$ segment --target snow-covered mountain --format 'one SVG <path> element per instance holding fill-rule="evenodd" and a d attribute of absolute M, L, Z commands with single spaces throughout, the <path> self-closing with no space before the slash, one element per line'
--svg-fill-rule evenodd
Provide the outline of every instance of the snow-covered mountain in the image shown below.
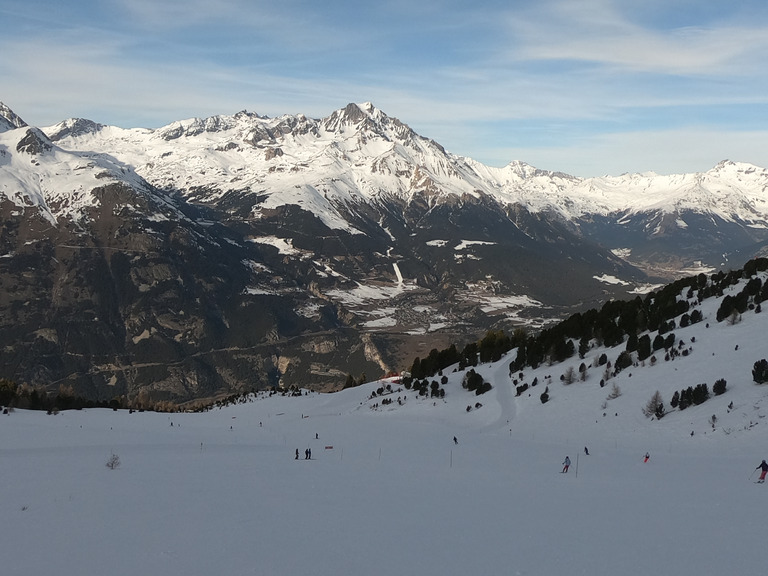
<path fill-rule="evenodd" d="M 23 127 L 0 133 L 0 152 L 5 159 L 1 186 L 4 200 L 8 200 L 19 210 L 35 209 L 50 225 L 57 226 L 60 219 L 76 222 L 89 218 L 89 213 L 100 207 L 104 190 L 115 186 L 153 199 L 160 213 L 170 206 L 163 195 L 156 194 L 153 188 L 129 167 L 106 155 L 84 154 L 65 150 L 51 142 L 39 128 Z"/>
<path fill-rule="evenodd" d="M 500 169 L 449 153 L 437 143 L 419 135 L 397 119 L 391 118 L 370 103 L 351 104 L 318 121 L 301 115 L 268 118 L 249 113 L 181 121 L 156 130 L 127 130 L 71 119 L 44 131 L 68 148 L 115 154 L 158 188 L 179 191 L 192 201 L 218 204 L 237 196 L 237 203 L 251 218 L 288 205 L 313 213 L 330 229 L 367 234 L 354 219 L 355 206 L 396 205 L 405 212 L 412 203 L 462 205 L 466 202 L 491 201 L 503 212 L 513 206 L 536 217 L 568 223 L 574 231 L 622 254 L 624 258 L 654 275 L 674 276 L 677 270 L 700 263 L 713 269 L 722 266 L 730 256 L 742 260 L 762 251 L 768 238 L 768 170 L 748 164 L 725 161 L 705 173 L 672 175 L 630 174 L 615 177 L 579 178 L 562 173 L 539 170 L 517 160 Z"/>
<path fill-rule="evenodd" d="M 651 211 L 672 214 L 688 211 L 709 214 L 727 220 L 739 220 L 764 228 L 768 217 L 767 170 L 747 164 L 724 161 L 706 173 L 663 176 L 652 174 L 628 174 L 616 177 L 580 178 L 561 173 L 539 170 L 518 160 L 498 169 L 449 153 L 438 144 L 413 132 L 408 126 L 382 112 L 370 103 L 351 104 L 324 119 L 314 120 L 301 115 L 270 118 L 242 111 L 235 115 L 180 121 L 156 130 L 124 130 L 74 118 L 45 129 L 52 139 L 71 149 L 115 152 L 156 186 L 192 194 L 207 189 L 208 195 L 196 194 L 197 200 L 210 201 L 227 192 L 246 191 L 269 196 L 257 206 L 266 209 L 294 202 L 324 208 L 318 215 L 330 226 L 350 226 L 334 209 L 334 203 L 370 202 L 391 196 L 407 201 L 425 191 L 438 198 L 488 195 L 501 204 L 521 204 L 534 213 L 554 212 L 571 221 L 589 215 L 637 214 Z"/>
<path fill-rule="evenodd" d="M 0 141 L 0 211 L 4 233 L 0 263 L 7 356 L 4 371 L 38 382 L 74 378 L 97 390 L 108 384 L 123 392 L 149 382 L 176 399 L 279 382 L 312 382 L 315 388 L 338 386 L 346 373 L 373 373 L 399 368 L 414 356 L 450 341 L 466 342 L 490 329 L 540 325 L 570 312 L 649 290 L 649 283 L 685 273 L 741 263 L 761 251 L 768 240 L 765 169 L 726 162 L 704 174 L 672 176 L 640 175 L 583 179 L 514 162 L 499 169 L 451 153 L 370 104 L 351 104 L 320 120 L 298 115 L 269 118 L 248 112 L 180 121 L 158 129 L 125 129 L 74 118 L 49 127 L 29 128 L 5 106 Z M 95 339 L 84 325 L 73 340 L 70 323 L 85 310 L 105 326 Z M 158 366 L 178 363 L 181 368 L 169 372 Z"/>

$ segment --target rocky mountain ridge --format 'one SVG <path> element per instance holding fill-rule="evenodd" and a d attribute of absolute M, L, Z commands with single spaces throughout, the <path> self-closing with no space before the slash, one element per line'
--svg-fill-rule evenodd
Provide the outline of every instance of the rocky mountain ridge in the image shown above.
<path fill-rule="evenodd" d="M 374 375 L 404 366 L 415 355 L 451 341 L 467 342 L 491 328 L 537 326 L 575 310 L 646 290 L 655 276 L 670 277 L 691 269 L 714 269 L 735 253 L 740 263 L 761 250 L 766 240 L 766 170 L 726 161 L 705 174 L 672 176 L 630 175 L 615 178 L 583 179 L 514 162 L 499 169 L 454 155 L 369 104 L 351 104 L 318 121 L 301 115 L 267 118 L 249 112 L 176 122 L 156 130 L 119 128 L 74 118 L 50 127 L 30 128 L 6 108 L 0 134 L 0 290 L 3 315 L 0 375 L 40 384 L 72 383 L 93 396 L 149 392 L 175 401 L 284 383 L 326 389 L 341 385 L 346 373 Z"/>
<path fill-rule="evenodd" d="M 220 191 L 249 189 L 254 193 L 291 180 L 284 173 L 302 175 L 309 185 L 341 200 L 372 199 L 388 193 L 404 198 L 433 185 L 442 195 L 487 194 L 502 204 L 521 204 L 533 212 L 555 212 L 570 220 L 589 214 L 602 216 L 658 210 L 668 213 L 694 209 L 726 218 L 762 223 L 768 215 L 768 202 L 765 198 L 768 170 L 748 164 L 724 161 L 705 173 L 662 176 L 652 173 L 586 178 L 538 169 L 517 160 L 500 169 L 446 152 L 442 146 L 413 132 L 408 126 L 369 104 L 351 104 L 323 119 L 314 120 L 301 115 L 270 118 L 243 111 L 235 115 L 180 121 L 155 130 L 124 130 L 73 118 L 45 130 L 53 140 L 72 149 L 113 150 L 155 184 L 172 185 L 183 190 L 188 188 L 179 175 L 201 168 L 209 169 L 196 175 L 195 182 Z M 334 179 L 346 174 L 354 178 L 356 187 L 332 186 Z"/>
<path fill-rule="evenodd" d="M 729 254 L 741 260 L 753 253 L 762 253 L 768 234 L 768 171 L 750 164 L 724 161 L 707 172 L 661 176 L 654 173 L 585 178 L 541 170 L 516 160 L 499 169 L 448 152 L 438 144 L 413 132 L 409 127 L 368 103 L 349 105 L 318 121 L 301 115 L 270 118 L 247 112 L 176 122 L 156 130 L 126 130 L 93 125 L 90 131 L 75 136 L 66 126 L 83 121 L 71 120 L 45 130 L 69 148 L 105 152 L 118 151 L 121 158 L 159 188 L 178 191 L 194 202 L 219 203 L 236 196 L 240 206 L 246 205 L 252 216 L 290 204 L 314 213 L 331 229 L 360 232 L 348 215 L 350 207 L 395 201 L 406 207 L 412 202 L 459 204 L 465 199 L 485 198 L 503 207 L 522 207 L 526 212 L 570 226 L 574 232 L 622 254 L 622 258 L 654 275 L 673 277 L 676 271 L 699 263 L 712 268 L 724 265 Z M 616 240 L 625 234 L 630 240 L 625 246 Z M 703 228 L 699 215 L 713 220 Z"/>

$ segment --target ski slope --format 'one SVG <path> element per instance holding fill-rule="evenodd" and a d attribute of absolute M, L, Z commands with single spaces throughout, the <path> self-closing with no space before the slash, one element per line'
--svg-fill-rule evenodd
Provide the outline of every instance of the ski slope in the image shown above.
<path fill-rule="evenodd" d="M 461 389 L 463 373 L 446 371 L 445 399 L 424 399 L 395 385 L 390 406 L 370 394 L 384 383 L 371 383 L 334 394 L 309 393 L 299 397 L 258 395 L 248 402 L 199 414 L 165 414 L 86 409 L 53 415 L 19 410 L 0 417 L 0 555 L 4 576 L 247 575 L 450 575 L 483 574 L 686 575 L 759 574 L 764 570 L 764 507 L 768 494 L 753 469 L 768 455 L 768 387 L 752 383 L 751 369 L 755 361 L 768 356 L 765 338 L 768 313 L 746 312 L 739 323 L 715 322 L 716 298 L 703 303 L 704 322 L 674 332 L 693 349 L 687 357 L 628 368 L 600 388 L 601 368 L 589 368 L 586 381 L 563 385 L 558 376 L 581 359 L 527 371 L 523 380 L 540 379 L 537 387 L 516 398 L 508 370 L 510 357 L 475 368 L 495 387 L 480 397 Z M 673 390 L 725 377 L 727 393 L 681 412 L 672 409 L 661 421 L 647 419 L 640 411 L 657 388 L 668 407 Z M 585 360 L 604 352 L 613 361 L 623 347 L 610 350 L 594 347 Z M 614 382 L 621 388 L 621 397 L 605 400 Z M 569 474 L 559 473 L 566 454 L 573 460 Z M 538 396 L 548 384 L 551 401 L 542 405 Z M 112 471 L 105 465 L 114 453 L 121 465 Z"/>

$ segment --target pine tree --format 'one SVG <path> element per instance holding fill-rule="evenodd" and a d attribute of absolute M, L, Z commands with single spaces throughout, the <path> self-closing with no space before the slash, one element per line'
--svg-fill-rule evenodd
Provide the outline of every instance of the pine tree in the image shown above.
<path fill-rule="evenodd" d="M 721 378 L 714 383 L 712 391 L 713 391 L 714 395 L 718 396 L 723 394 L 726 390 L 726 380 Z"/>
<path fill-rule="evenodd" d="M 638 345 L 637 349 L 638 355 L 638 360 L 642 361 L 648 358 L 651 354 L 651 342 L 649 334 L 645 334 L 638 339 Z"/>
<path fill-rule="evenodd" d="M 683 389 L 680 393 L 679 403 L 678 407 L 681 411 L 685 409 L 692 404 L 692 400 L 691 399 L 693 391 L 692 387 L 687 387 L 689 388 Z"/>
<path fill-rule="evenodd" d="M 708 387 L 706 383 L 702 383 L 693 388 L 692 403 L 696 405 L 699 405 L 705 402 L 709 397 L 709 392 Z"/>
<path fill-rule="evenodd" d="M 692 312 L 691 313 L 691 323 L 694 324 L 702 321 L 703 319 L 702 313 L 697 309 Z"/>
<path fill-rule="evenodd" d="M 630 353 L 636 351 L 638 348 L 638 335 L 634 334 L 630 334 L 627 340 L 625 350 Z"/>
<path fill-rule="evenodd" d="M 632 365 L 632 358 L 630 353 L 624 351 L 619 354 L 615 364 L 615 368 L 616 374 L 625 368 L 626 368 Z"/>
<path fill-rule="evenodd" d="M 754 381 L 759 384 L 763 383 L 768 382 L 768 362 L 766 359 L 761 359 L 754 364 L 752 372 Z"/>
<path fill-rule="evenodd" d="M 579 342 L 578 353 L 580 359 L 584 359 L 586 355 L 589 350 L 589 341 L 586 337 L 582 337 Z"/>

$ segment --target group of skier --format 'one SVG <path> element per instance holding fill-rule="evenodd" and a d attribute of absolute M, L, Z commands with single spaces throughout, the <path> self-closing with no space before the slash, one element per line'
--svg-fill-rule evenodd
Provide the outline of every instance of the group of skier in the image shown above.
<path fill-rule="evenodd" d="M 571 463 L 569 456 L 566 456 L 564 461 L 562 465 L 563 465 L 563 469 L 562 469 L 561 473 L 567 473 Z M 650 458 L 649 452 L 646 452 L 643 458 L 643 462 L 648 462 Z M 584 449 L 585 455 L 589 456 L 589 450 L 585 445 Z M 765 471 L 761 477 L 761 478 L 765 476 Z M 768 470 L 768 465 L 766 465 L 766 470 Z M 762 462 L 765 464 L 765 461 Z"/>
<path fill-rule="evenodd" d="M 764 483 L 767 475 L 768 475 L 768 464 L 765 459 L 756 467 L 755 471 L 760 470 L 762 471 L 756 483 Z M 567 473 L 571 463 L 570 457 L 566 456 L 563 464 L 563 468 L 561 473 Z M 643 462 L 646 463 L 650 460 L 650 456 L 649 452 L 646 452 L 643 458 Z M 584 449 L 586 455 L 590 455 L 586 446 Z"/>
<path fill-rule="evenodd" d="M 312 449 L 308 448 L 305 451 L 305 459 L 307 460 L 311 459 L 311 450 Z M 295 452 L 295 459 L 298 460 L 299 458 L 299 449 L 297 448 Z"/>
<path fill-rule="evenodd" d="M 768 475 L 768 464 L 765 459 L 756 467 L 755 471 L 760 470 L 762 471 L 756 483 L 764 483 L 767 475 Z M 562 465 L 563 467 L 561 473 L 567 473 L 571 465 L 571 460 L 567 455 Z M 311 459 L 311 449 L 308 447 L 305 451 L 305 459 Z M 646 452 L 643 458 L 643 462 L 646 463 L 650 460 L 650 453 Z M 297 448 L 295 452 L 295 459 L 299 460 L 299 449 Z M 584 449 L 585 455 L 589 456 L 589 450 L 585 445 Z M 455 435 L 453 438 L 454 445 L 459 443 Z M 316 439 L 318 439 L 318 434 L 315 435 Z"/>

